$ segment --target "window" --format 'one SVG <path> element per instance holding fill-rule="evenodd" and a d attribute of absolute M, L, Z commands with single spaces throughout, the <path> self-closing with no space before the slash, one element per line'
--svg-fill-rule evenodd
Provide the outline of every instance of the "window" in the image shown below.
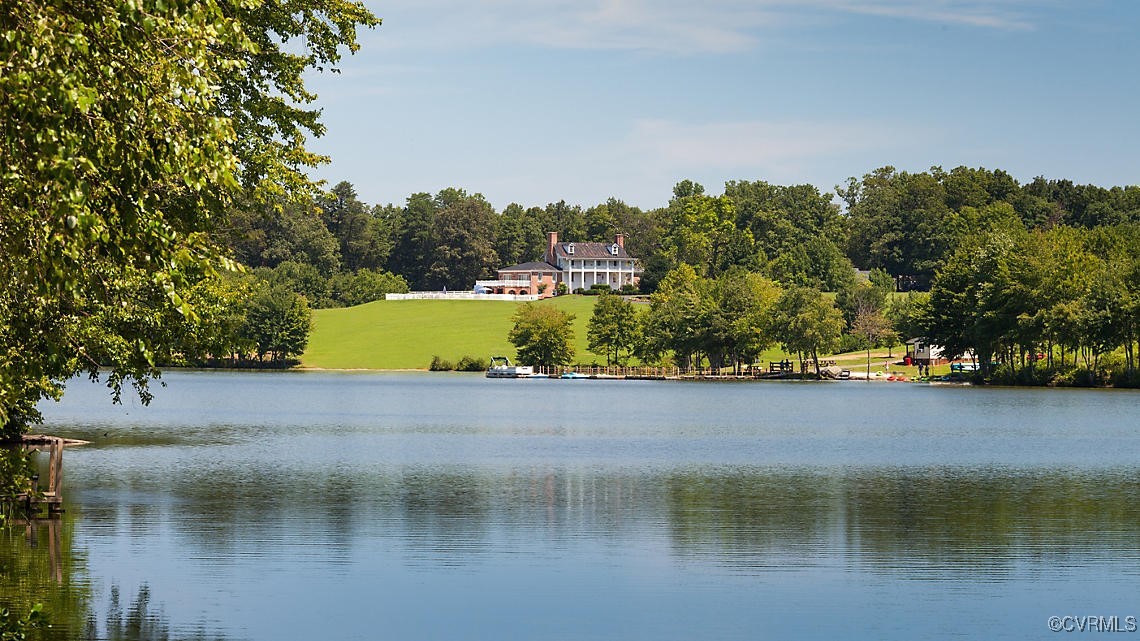
<path fill-rule="evenodd" d="M 567 253 L 571 255 L 574 255 L 575 251 L 575 247 L 574 243 L 569 243 L 567 246 Z"/>
<path fill-rule="evenodd" d="M 620 249 L 619 244 L 615 243 L 611 245 L 610 249 L 610 253 L 615 256 L 619 255 Z"/>

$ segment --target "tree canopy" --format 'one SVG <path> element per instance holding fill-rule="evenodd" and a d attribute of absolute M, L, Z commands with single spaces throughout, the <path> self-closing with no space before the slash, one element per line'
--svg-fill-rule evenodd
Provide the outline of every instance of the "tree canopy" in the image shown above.
<path fill-rule="evenodd" d="M 635 349 L 638 339 L 638 329 L 637 314 L 630 302 L 614 294 L 603 293 L 596 303 L 588 325 L 589 350 L 606 356 L 607 365 L 622 364 L 625 356 L 630 355 Z"/>
<path fill-rule="evenodd" d="M 574 357 L 573 332 L 572 322 L 575 316 L 550 306 L 527 303 L 520 307 L 514 316 L 514 324 L 508 335 L 510 342 L 516 346 L 518 359 L 523 365 L 544 366 L 557 366 L 569 364 Z"/>
<path fill-rule="evenodd" d="M 63 381 L 81 371 L 96 377 L 103 365 L 116 398 L 124 382 L 132 381 L 146 400 L 146 379 L 157 374 L 156 357 L 176 350 L 177 325 L 198 320 L 187 298 L 197 281 L 231 265 L 210 237 L 241 189 L 258 200 L 313 186 L 301 171 L 321 159 L 305 149 L 306 135 L 322 133 L 302 77 L 310 70 L 336 64 L 344 50 L 356 49 L 356 27 L 380 22 L 360 3 L 335 0 L 153 2 L 58 2 L 31 0 L 4 4 L 0 12 L 0 224 L 0 422 L 9 435 L 39 418 L 34 406 L 42 397 L 59 395 Z"/>

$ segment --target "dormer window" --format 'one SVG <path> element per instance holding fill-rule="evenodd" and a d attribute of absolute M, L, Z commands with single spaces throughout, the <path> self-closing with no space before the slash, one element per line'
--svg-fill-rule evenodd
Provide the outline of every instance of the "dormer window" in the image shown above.
<path fill-rule="evenodd" d="M 619 244 L 615 243 L 611 245 L 610 249 L 610 253 L 616 257 L 619 253 L 620 249 Z"/>
<path fill-rule="evenodd" d="M 575 254 L 575 247 L 574 243 L 569 243 L 567 246 L 567 252 L 570 256 Z"/>

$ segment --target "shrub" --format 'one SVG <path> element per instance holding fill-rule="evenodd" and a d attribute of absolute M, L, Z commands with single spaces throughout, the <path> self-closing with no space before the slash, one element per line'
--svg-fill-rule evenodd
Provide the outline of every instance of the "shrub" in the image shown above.
<path fill-rule="evenodd" d="M 476 357 L 465 355 L 457 362 L 455 370 L 465 372 L 479 372 L 487 370 L 489 364 L 487 360 Z"/>
<path fill-rule="evenodd" d="M 619 291 L 623 295 L 631 295 L 639 293 L 639 287 L 631 283 L 624 283 Z"/>
<path fill-rule="evenodd" d="M 568 293 L 568 288 L 567 284 L 563 282 L 558 282 L 555 289 L 557 295 L 564 295 Z"/>
<path fill-rule="evenodd" d="M 862 337 L 850 334 L 843 334 L 840 338 L 838 353 L 846 353 L 866 350 L 866 341 Z"/>
<path fill-rule="evenodd" d="M 451 362 L 441 358 L 436 354 L 432 359 L 431 363 L 429 366 L 429 371 L 453 371 L 455 368 Z"/>
<path fill-rule="evenodd" d="M 612 291 L 612 289 L 608 284 L 602 283 L 595 283 L 590 286 L 590 288 L 584 292 L 587 295 L 598 295 L 604 293 L 608 293 Z"/>
<path fill-rule="evenodd" d="M 1121 350 L 1101 355 L 1099 359 L 1097 376 L 1099 383 L 1104 384 L 1124 375 L 1126 371 L 1126 363 L 1124 355 Z"/>
<path fill-rule="evenodd" d="M 366 269 L 362 269 L 354 273 L 339 273 L 333 276 L 329 282 L 332 298 L 340 305 L 353 306 L 384 299 L 387 293 L 407 293 L 408 289 L 407 283 L 403 277 L 387 272 Z"/>

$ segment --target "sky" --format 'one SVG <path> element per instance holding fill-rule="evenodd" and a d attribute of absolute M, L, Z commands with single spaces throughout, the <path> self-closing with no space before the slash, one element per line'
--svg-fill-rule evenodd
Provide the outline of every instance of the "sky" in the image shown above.
<path fill-rule="evenodd" d="M 333 160 L 312 174 L 333 184 L 347 179 L 367 204 L 403 203 L 410 194 L 456 187 L 483 194 L 498 210 L 515 201 L 527 207 L 562 200 L 588 207 L 614 197 L 644 209 L 666 205 L 678 180 L 692 179 L 718 195 L 728 180 L 762 180 L 779 184 L 812 184 L 824 191 L 886 165 L 909 171 L 966 166 L 1004 169 L 1023 183 L 1039 175 L 1107 186 L 1140 183 L 1140 0 L 389 0 L 367 3 L 384 24 L 360 33 L 361 51 L 342 60 L 340 73 L 309 76 L 328 132 L 310 145 Z"/>

